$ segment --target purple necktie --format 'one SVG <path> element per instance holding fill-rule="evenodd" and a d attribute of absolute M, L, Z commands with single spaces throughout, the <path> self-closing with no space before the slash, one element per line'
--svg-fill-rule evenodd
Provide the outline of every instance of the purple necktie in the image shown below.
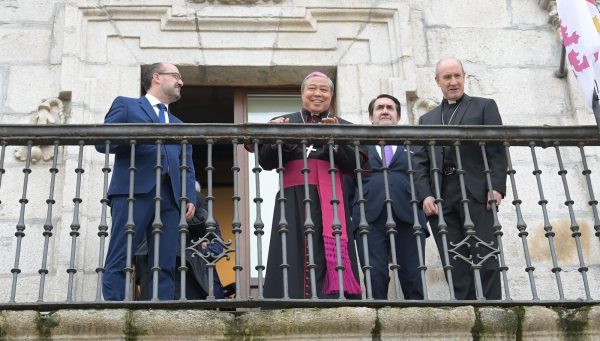
<path fill-rule="evenodd" d="M 393 149 L 391 145 L 385 145 L 384 148 L 385 157 L 386 161 L 386 166 L 389 166 L 392 160 L 393 156 Z"/>

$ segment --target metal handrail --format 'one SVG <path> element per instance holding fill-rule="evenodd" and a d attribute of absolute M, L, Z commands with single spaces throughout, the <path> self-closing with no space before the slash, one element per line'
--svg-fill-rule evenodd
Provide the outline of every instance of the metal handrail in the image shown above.
<path fill-rule="evenodd" d="M 130 142 L 133 138 L 138 143 L 155 143 L 157 139 L 167 143 L 179 143 L 182 139 L 194 144 L 205 144 L 208 138 L 215 143 L 223 142 L 229 144 L 234 139 L 241 143 L 252 143 L 256 138 L 262 142 L 274 142 L 280 138 L 290 142 L 300 142 L 307 139 L 313 142 L 326 143 L 332 139 L 340 143 L 350 143 L 357 140 L 364 144 L 376 144 L 383 140 L 392 143 L 403 144 L 407 139 L 416 144 L 428 144 L 432 139 L 443 145 L 458 140 L 468 143 L 489 142 L 495 141 L 508 142 L 512 145 L 528 146 L 531 142 L 539 146 L 552 146 L 556 141 L 565 146 L 586 145 L 600 145 L 600 136 L 597 125 L 576 126 L 417 126 L 328 125 L 276 124 L 253 124 L 173 124 L 167 125 L 145 124 L 131 124 L 53 125 L 0 125 L 0 140 L 12 145 L 26 145 L 30 140 L 35 144 L 52 144 L 58 139 L 62 145 L 77 145 L 82 141 L 91 144 L 103 144 L 107 139 L 114 143 Z"/>

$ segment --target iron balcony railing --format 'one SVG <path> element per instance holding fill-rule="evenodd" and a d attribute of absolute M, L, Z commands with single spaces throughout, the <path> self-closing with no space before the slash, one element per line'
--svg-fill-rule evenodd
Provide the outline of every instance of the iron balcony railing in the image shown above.
<path fill-rule="evenodd" d="M 117 125 L 0 125 L 0 210 L 2 253 L 0 280 L 0 308 L 5 309 L 32 309 L 47 310 L 62 307 L 166 307 L 245 308 L 415 305 L 577 305 L 597 304 L 600 296 L 600 220 L 593 187 L 599 188 L 591 169 L 600 167 L 598 127 L 594 126 L 551 127 L 545 126 L 469 126 L 462 127 L 412 126 L 215 124 L 147 125 L 121 124 Z M 262 248 L 268 241 L 261 238 L 268 226 L 262 222 L 261 205 L 264 196 L 274 196 L 278 188 L 268 193 L 260 192 L 261 170 L 257 155 L 251 155 L 247 170 L 256 181 L 257 191 L 254 197 L 243 197 L 241 165 L 245 146 L 251 150 L 268 143 L 277 151 L 279 187 L 283 186 L 285 144 L 294 143 L 305 147 L 315 144 L 327 145 L 332 159 L 335 145 L 348 145 L 354 148 L 357 164 L 354 172 L 359 182 L 365 170 L 358 161 L 360 146 L 393 144 L 406 147 L 443 145 L 452 147 L 458 156 L 462 145 L 478 145 L 484 155 L 487 143 L 502 143 L 508 161 L 507 203 L 512 200 L 512 208 L 503 207 L 500 215 L 494 208 L 495 243 L 488 245 L 490 256 L 500 263 L 503 293 L 502 300 L 486 301 L 480 294 L 477 301 L 459 301 L 454 298 L 452 286 L 447 286 L 444 277 L 451 283 L 452 271 L 447 259 L 456 256 L 455 245 L 445 245 L 437 271 L 443 277 L 432 280 L 430 273 L 437 266 L 429 263 L 419 246 L 419 272 L 423 282 L 424 300 L 404 300 L 400 292 L 397 258 L 392 257 L 390 267 L 395 290 L 387 300 L 372 300 L 370 281 L 361 282 L 363 299 L 347 299 L 341 289 L 337 299 L 317 299 L 313 259 L 309 261 L 311 299 L 292 299 L 287 296 L 287 272 L 301 270 L 289 268 L 283 260 L 283 297 L 264 299 L 262 289 L 265 263 L 261 256 Z M 201 301 L 186 299 L 185 279 L 180 283 L 181 297 L 178 301 L 159 301 L 155 289 L 149 301 L 135 301 L 133 293 L 132 237 L 134 221 L 128 222 L 128 261 L 126 271 L 126 302 L 103 302 L 101 287 L 107 243 L 110 232 L 110 210 L 107 192 L 112 164 L 110 153 L 98 154 L 93 146 L 129 145 L 131 153 L 130 180 L 135 178 L 136 169 L 133 163 L 136 147 L 145 144 L 205 145 L 207 149 L 206 170 L 208 212 L 206 235 L 192 243 L 191 250 L 207 264 L 209 282 L 208 298 Z M 219 300 L 214 299 L 213 277 L 217 262 L 227 257 L 234 257 L 235 297 Z M 215 199 L 230 200 L 233 210 L 233 221 L 220 221 L 221 230 L 230 229 L 234 240 L 224 240 L 217 234 L 213 203 Z M 230 198 L 215 198 L 213 176 L 216 172 L 231 172 L 234 195 Z M 252 283 L 248 262 L 242 262 L 242 246 L 251 234 L 257 237 L 252 252 L 257 253 L 257 283 Z M 214 169 L 212 148 L 217 145 L 230 145 L 234 153 L 230 168 Z M 570 245 L 556 245 L 557 221 L 567 221 Z M 339 251 L 339 222 L 334 219 L 333 236 L 337 241 L 339 286 L 343 288 L 343 271 Z M 29 201 L 47 191 L 45 213 L 30 208 Z M 179 244 L 185 246 L 189 227 L 182 210 L 179 223 Z M 221 246 L 219 254 L 197 252 L 197 246 L 204 242 Z M 312 255 L 313 232 L 309 214 L 305 227 L 308 253 Z M 409 161 L 410 184 L 413 194 L 411 205 L 414 215 L 419 209 L 414 193 L 414 168 Z M 362 209 L 361 216 L 359 239 L 366 240 L 370 234 Z M 255 212 L 255 220 L 247 222 L 240 219 L 243 204 Z M 40 146 L 45 146 L 49 161 L 32 162 Z M 157 218 L 150 237 L 160 241 L 162 222 Z M 285 251 L 287 227 L 285 222 L 280 222 L 278 232 Z M 183 153 L 181 172 L 186 174 L 191 156 Z M 150 273 L 156 285 L 161 270 L 155 263 Z M 362 277 L 371 278 L 366 254 L 366 264 L 361 264 Z M 160 188 L 161 167 L 158 147 L 156 178 Z M 417 222 L 414 233 L 419 244 L 424 236 Z M 471 265 L 477 279 L 479 266 L 471 259 L 463 259 Z M 188 268 L 183 261 L 176 269 L 185 277 Z M 303 176 L 308 173 L 306 152 L 303 152 Z M 531 251 L 531 232 L 536 234 L 536 251 Z M 160 212 L 160 189 L 157 189 L 156 212 Z M 341 198 L 334 198 L 331 203 L 334 213 Z M 281 205 L 287 199 L 280 193 L 276 205 Z M 22 163 L 9 156 L 13 152 L 20 155 Z M 304 202 L 309 213 L 311 203 L 307 196 Z M 388 232 L 391 239 L 395 236 L 393 224 Z M 434 169 L 432 176 L 441 176 L 440 169 Z M 486 180 L 491 189 L 489 175 L 481 174 Z M 186 203 L 191 198 L 181 197 L 179 202 Z M 557 176 L 549 178 L 550 171 L 557 171 Z M 477 280 L 477 291 L 481 293 L 481 282 Z M 365 203 L 359 186 L 360 202 Z M 185 259 L 183 246 L 180 259 Z M 564 258 L 563 252 L 574 255 Z M 64 221 L 69 214 L 71 223 Z"/>

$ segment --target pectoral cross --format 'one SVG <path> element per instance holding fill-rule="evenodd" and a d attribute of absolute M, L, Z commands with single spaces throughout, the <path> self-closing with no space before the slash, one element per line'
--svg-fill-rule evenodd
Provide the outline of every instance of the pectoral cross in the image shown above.
<path fill-rule="evenodd" d="M 312 151 L 317 151 L 317 149 L 313 148 L 313 147 L 312 143 L 309 147 L 306 147 L 307 155 L 307 159 Z"/>

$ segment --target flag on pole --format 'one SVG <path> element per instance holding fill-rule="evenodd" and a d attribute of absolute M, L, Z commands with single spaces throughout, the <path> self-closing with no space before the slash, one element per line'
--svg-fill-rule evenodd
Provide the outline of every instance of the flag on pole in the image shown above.
<path fill-rule="evenodd" d="M 557 8 L 560 21 L 560 29 L 563 41 L 566 51 L 566 57 L 569 62 L 583 92 L 588 106 L 592 109 L 592 99 L 595 87 L 600 85 L 600 63 L 599 59 L 600 47 L 600 14 L 596 5 L 595 0 L 557 0 Z"/>

